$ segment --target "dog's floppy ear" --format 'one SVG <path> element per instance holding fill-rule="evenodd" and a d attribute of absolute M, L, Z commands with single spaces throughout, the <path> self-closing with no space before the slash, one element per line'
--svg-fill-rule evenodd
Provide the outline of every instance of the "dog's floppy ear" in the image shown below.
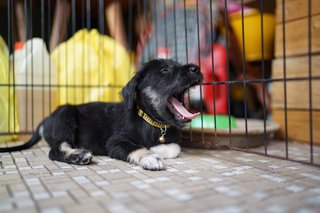
<path fill-rule="evenodd" d="M 122 90 L 121 92 L 124 102 L 125 106 L 127 109 L 131 109 L 135 106 L 134 103 L 136 98 L 137 88 L 138 84 L 140 83 L 142 79 L 146 74 L 147 72 L 155 68 L 160 66 L 161 61 L 157 59 L 153 59 L 143 65 L 140 69 L 126 85 Z"/>
<path fill-rule="evenodd" d="M 141 78 L 141 71 L 139 72 L 137 72 L 133 77 L 126 85 L 122 90 L 121 92 L 124 102 L 126 108 L 128 109 L 132 109 L 134 106 L 134 104 L 136 96 L 136 89 L 139 82 Z"/>

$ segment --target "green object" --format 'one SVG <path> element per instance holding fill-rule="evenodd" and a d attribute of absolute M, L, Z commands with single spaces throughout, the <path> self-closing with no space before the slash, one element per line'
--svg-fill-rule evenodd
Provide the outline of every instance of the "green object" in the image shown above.
<path fill-rule="evenodd" d="M 215 127 L 215 121 L 214 117 L 216 117 L 216 128 L 218 129 L 225 128 L 229 128 L 229 116 L 223 115 L 215 115 L 217 116 L 204 114 L 202 116 L 200 115 L 192 120 L 191 125 L 192 128 L 202 128 L 202 124 L 203 126 L 203 128 L 210 129 L 214 129 Z M 233 116 L 230 116 L 231 128 L 235 128 L 237 127 L 235 119 Z M 202 121 L 203 119 L 203 123 Z"/>

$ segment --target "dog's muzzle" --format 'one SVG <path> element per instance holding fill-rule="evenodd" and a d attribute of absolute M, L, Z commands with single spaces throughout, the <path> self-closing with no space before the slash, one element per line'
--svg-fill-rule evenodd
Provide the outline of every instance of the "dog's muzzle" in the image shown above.
<path fill-rule="evenodd" d="M 169 109 L 170 109 L 177 119 L 187 122 L 188 122 L 196 117 L 200 114 L 199 112 L 195 113 L 192 113 L 187 110 L 183 104 L 184 96 L 185 92 L 192 87 L 199 84 L 203 79 L 203 77 L 198 66 L 194 65 L 187 65 L 187 75 L 189 76 L 190 80 L 189 85 L 185 85 L 187 86 L 180 92 L 177 92 L 172 95 L 168 100 Z"/>

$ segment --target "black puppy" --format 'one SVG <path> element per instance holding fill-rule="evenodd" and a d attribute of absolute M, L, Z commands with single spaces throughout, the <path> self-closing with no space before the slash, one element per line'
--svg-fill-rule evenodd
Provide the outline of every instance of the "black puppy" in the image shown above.
<path fill-rule="evenodd" d="M 200 113 L 191 114 L 182 106 L 185 91 L 191 87 L 201 82 L 203 78 L 198 66 L 192 64 L 182 65 L 171 60 L 155 59 L 145 64 L 135 75 L 122 90 L 123 102 L 117 103 L 92 103 L 77 105 L 64 105 L 57 109 L 39 125 L 29 142 L 21 146 L 9 148 L 1 148 L 0 152 L 7 151 L 15 151 L 28 148 L 35 144 L 43 138 L 50 146 L 49 159 L 75 164 L 90 164 L 93 155 L 105 155 L 139 165 L 144 169 L 155 170 L 165 169 L 162 159 L 177 157 L 180 153 L 180 146 L 176 143 L 178 139 L 178 129 L 184 126 Z"/>

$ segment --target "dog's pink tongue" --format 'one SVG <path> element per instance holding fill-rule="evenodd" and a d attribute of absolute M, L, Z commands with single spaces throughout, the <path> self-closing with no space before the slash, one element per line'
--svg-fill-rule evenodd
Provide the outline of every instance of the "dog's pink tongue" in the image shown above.
<path fill-rule="evenodd" d="M 178 113 L 182 115 L 185 118 L 190 119 L 190 120 L 195 118 L 196 117 L 201 113 L 198 112 L 193 114 L 186 110 L 186 109 L 176 98 L 172 97 L 169 100 L 169 101 Z"/>

